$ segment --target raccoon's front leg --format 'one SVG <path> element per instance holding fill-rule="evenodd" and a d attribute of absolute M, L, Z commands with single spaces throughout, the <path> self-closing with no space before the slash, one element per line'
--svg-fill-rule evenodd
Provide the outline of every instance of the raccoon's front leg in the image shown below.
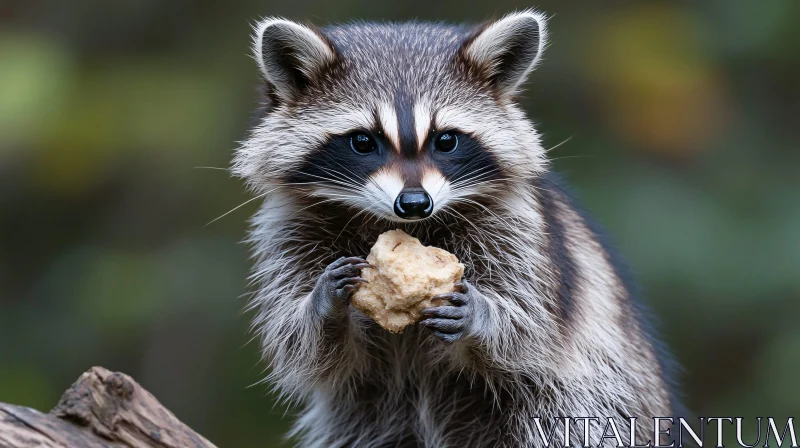
<path fill-rule="evenodd" d="M 514 375 L 524 372 L 528 374 L 543 373 L 551 374 L 550 365 L 541 361 L 553 355 L 547 342 L 558 336 L 533 317 L 530 311 L 520 306 L 517 300 L 500 295 L 491 290 L 481 291 L 466 281 L 458 283 L 456 292 L 441 295 L 437 297 L 450 300 L 452 305 L 429 308 L 421 311 L 427 318 L 420 323 L 430 329 L 436 337 L 448 343 L 455 343 L 467 349 L 470 356 L 459 357 L 459 361 L 466 361 L 480 373 L 485 375 L 510 373 Z"/>
<path fill-rule="evenodd" d="M 349 299 L 357 284 L 366 281 L 359 276 L 360 269 L 368 265 L 364 259 L 357 257 L 343 257 L 333 262 L 319 275 L 311 292 L 300 300 L 284 292 L 266 296 L 259 317 L 261 324 L 259 328 L 265 354 L 272 368 L 270 377 L 286 394 L 298 399 L 304 397 L 314 385 L 333 379 L 344 379 L 354 367 L 354 360 L 359 358 L 360 347 L 349 328 L 351 322 L 348 316 Z"/>
<path fill-rule="evenodd" d="M 359 257 L 341 257 L 326 267 L 318 279 L 309 299 L 311 306 L 319 318 L 326 319 L 341 316 L 347 309 L 350 297 L 358 284 L 367 281 L 360 277 L 360 269 L 369 266 L 367 261 Z"/>
<path fill-rule="evenodd" d="M 433 299 L 443 299 L 449 301 L 450 305 L 428 308 L 420 312 L 428 318 L 419 323 L 432 330 L 435 336 L 445 342 L 452 342 L 478 333 L 489 323 L 489 308 L 485 297 L 473 286 L 466 281 L 457 282 L 455 292 L 438 295 Z"/>

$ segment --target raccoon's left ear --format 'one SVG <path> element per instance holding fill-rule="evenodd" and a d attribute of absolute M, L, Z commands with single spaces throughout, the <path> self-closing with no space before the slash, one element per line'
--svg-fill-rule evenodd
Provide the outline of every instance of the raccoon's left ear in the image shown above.
<path fill-rule="evenodd" d="M 268 18 L 257 23 L 253 40 L 253 55 L 265 79 L 272 87 L 281 100 L 291 100 L 305 87 L 319 76 L 324 68 L 336 60 L 336 54 L 333 48 L 323 35 L 313 28 L 291 21 L 279 18 Z"/>
<path fill-rule="evenodd" d="M 532 10 L 527 10 L 507 15 L 499 20 L 482 27 L 470 38 L 466 41 L 460 53 L 466 63 L 476 68 L 481 76 L 485 77 L 504 96 L 512 96 L 518 92 L 521 86 L 541 59 L 546 43 L 546 19 L 544 15 Z"/>

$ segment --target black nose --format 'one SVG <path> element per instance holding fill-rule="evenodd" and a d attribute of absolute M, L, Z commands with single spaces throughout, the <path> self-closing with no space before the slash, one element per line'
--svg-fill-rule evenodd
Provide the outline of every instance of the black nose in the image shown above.
<path fill-rule="evenodd" d="M 423 189 L 408 189 L 399 194 L 394 204 L 394 211 L 397 216 L 406 219 L 418 219 L 425 218 L 431 215 L 433 207 L 432 201 L 427 192 Z"/>

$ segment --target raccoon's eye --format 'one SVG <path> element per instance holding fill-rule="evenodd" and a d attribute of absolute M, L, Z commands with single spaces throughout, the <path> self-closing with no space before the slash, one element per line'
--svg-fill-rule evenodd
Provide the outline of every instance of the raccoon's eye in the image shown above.
<path fill-rule="evenodd" d="M 364 133 L 355 133 L 350 138 L 350 143 L 351 147 L 356 153 L 363 154 L 367 154 L 373 152 L 378 149 L 375 140 L 370 136 Z"/>
<path fill-rule="evenodd" d="M 457 148 L 458 144 L 458 138 L 455 132 L 445 132 L 436 137 L 434 144 L 436 149 L 442 152 L 452 152 Z"/>

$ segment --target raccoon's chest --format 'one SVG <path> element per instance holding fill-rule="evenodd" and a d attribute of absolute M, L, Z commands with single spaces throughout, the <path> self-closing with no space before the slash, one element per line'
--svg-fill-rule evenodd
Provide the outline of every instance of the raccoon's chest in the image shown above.
<path fill-rule="evenodd" d="M 353 415 L 364 415 L 376 422 L 392 421 L 404 428 L 401 432 L 407 435 L 398 441 L 406 441 L 408 435 L 412 435 L 418 446 L 450 446 L 464 434 L 464 424 L 475 422 L 477 418 L 486 421 L 498 418 L 502 413 L 494 396 L 483 379 L 457 368 L 430 345 L 425 329 L 416 326 L 407 328 L 404 334 L 392 335 L 379 328 L 373 329 L 384 334 L 373 341 L 373 364 L 369 366 L 368 373 L 353 385 L 353 393 L 349 397 L 351 404 L 360 410 Z"/>

